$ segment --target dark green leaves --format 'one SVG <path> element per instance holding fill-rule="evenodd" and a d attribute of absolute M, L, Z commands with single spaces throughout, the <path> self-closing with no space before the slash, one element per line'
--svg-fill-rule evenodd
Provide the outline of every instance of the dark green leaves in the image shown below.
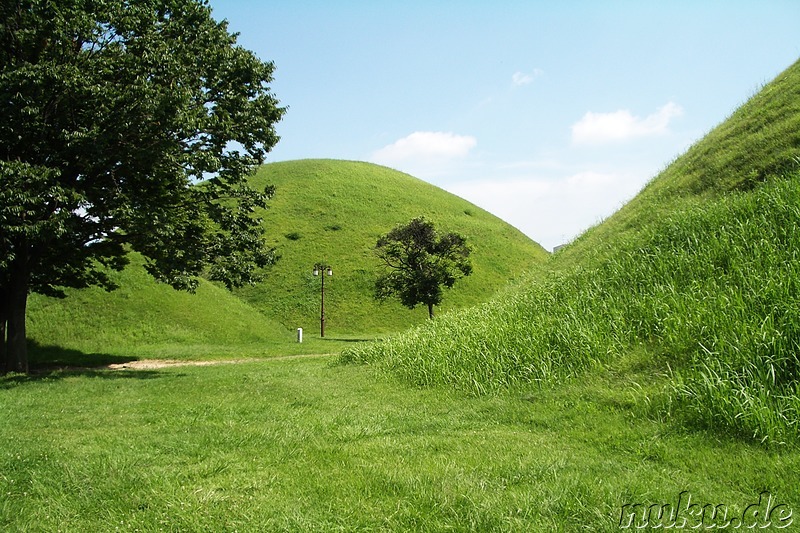
<path fill-rule="evenodd" d="M 472 272 L 472 266 L 468 259 L 470 251 L 463 236 L 455 233 L 438 234 L 432 223 L 421 217 L 411 220 L 408 224 L 397 227 L 377 240 L 375 251 L 386 267 L 375 283 L 375 297 L 381 300 L 396 295 L 404 306 L 412 308 L 419 304 L 427 305 L 432 316 L 433 307 L 441 302 L 443 295 L 443 288 L 451 288 L 456 281 Z"/>
<path fill-rule="evenodd" d="M 146 269 L 155 277 L 179 289 L 194 290 L 202 273 L 231 287 L 255 281 L 257 270 L 272 261 L 255 208 L 264 208 L 271 191 L 256 191 L 247 186 L 247 178 L 278 140 L 273 127 L 284 112 L 268 89 L 274 67 L 238 46 L 224 24 L 214 20 L 207 2 L 196 0 L 7 0 L 0 4 L 0 312 L 0 370 L 27 370 L 25 315 L 27 295 L 32 291 L 61 296 L 65 287 L 114 286 L 107 274 L 109 268 L 121 270 L 131 249 L 144 254 Z M 197 183 L 214 176 L 206 186 Z"/>
<path fill-rule="evenodd" d="M 25 265 L 41 283 L 30 289 L 51 292 L 54 287 L 105 283 L 99 265 L 121 266 L 125 250 L 134 249 L 148 257 L 147 268 L 154 276 L 179 288 L 192 289 L 202 272 L 231 286 L 252 282 L 258 269 L 271 261 L 272 252 L 266 245 L 256 209 L 264 208 L 272 190 L 256 191 L 247 186 L 246 179 L 279 139 L 273 128 L 284 112 L 269 89 L 274 66 L 237 45 L 224 22 L 214 21 L 208 3 L 195 0 L 75 1 L 16 0 L 0 6 L 0 114 L 5 118 L 0 125 L 0 216 L 4 217 L 0 254 L 0 273 L 11 266 L 11 257 L 32 257 Z"/>

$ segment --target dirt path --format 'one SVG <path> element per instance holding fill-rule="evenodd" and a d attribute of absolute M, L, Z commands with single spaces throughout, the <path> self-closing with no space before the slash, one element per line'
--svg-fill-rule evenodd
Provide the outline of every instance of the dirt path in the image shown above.
<path fill-rule="evenodd" d="M 255 358 L 228 360 L 176 360 L 150 359 L 136 360 L 123 363 L 117 363 L 106 365 L 102 367 L 111 370 L 150 370 L 186 366 L 209 366 L 227 364 L 238 364 L 252 362 L 263 362 L 292 359 L 322 357 L 327 357 L 335 354 L 301 354 L 297 355 L 280 356 L 265 358 Z"/>
<path fill-rule="evenodd" d="M 112 370 L 148 370 L 184 366 L 207 366 L 223 364 L 231 364 L 247 362 L 253 360 L 231 360 L 209 361 L 189 361 L 171 360 L 147 359 L 145 360 L 135 360 L 130 362 L 110 364 L 103 367 Z"/>

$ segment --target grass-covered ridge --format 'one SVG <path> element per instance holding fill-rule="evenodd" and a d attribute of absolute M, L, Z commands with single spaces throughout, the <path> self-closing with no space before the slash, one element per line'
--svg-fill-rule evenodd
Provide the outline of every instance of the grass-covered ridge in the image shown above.
<path fill-rule="evenodd" d="M 371 297 L 379 262 L 372 251 L 378 237 L 418 216 L 424 216 L 444 231 L 453 231 L 464 235 L 472 249 L 473 273 L 446 292 L 441 311 L 463 308 L 486 300 L 511 280 L 549 256 L 545 250 L 518 230 L 482 209 L 439 188 L 404 173 L 371 163 L 335 160 L 299 160 L 264 165 L 251 182 L 257 187 L 272 183 L 277 190 L 269 209 L 262 213 L 267 233 L 281 259 L 267 272 L 265 281 L 256 286 L 237 290 L 236 294 L 270 318 L 282 323 L 288 328 L 303 327 L 311 333 L 319 331 L 319 279 L 312 276 L 312 268 L 317 261 L 331 265 L 334 275 L 326 280 L 326 329 L 329 336 L 369 334 L 402 330 L 427 319 L 427 309 L 408 310 L 395 301 L 377 303 Z"/>
<path fill-rule="evenodd" d="M 770 442 L 797 441 L 800 410 L 800 313 L 797 305 L 800 295 L 800 205 L 800 65 L 796 63 L 663 172 L 618 214 L 588 232 L 542 267 L 533 271 L 527 282 L 486 303 L 380 343 L 346 350 L 341 360 L 375 363 L 417 384 L 446 385 L 476 393 L 537 383 L 548 384 L 581 374 L 596 366 L 618 365 L 626 359 L 665 377 L 666 390 L 652 397 L 654 409 L 679 416 L 681 420 Z"/>
<path fill-rule="evenodd" d="M 585 263 L 589 256 L 601 255 L 604 249 L 613 248 L 623 235 L 634 234 L 641 228 L 689 205 L 710 202 L 729 192 L 750 190 L 771 176 L 781 176 L 797 168 L 800 155 L 800 61 L 786 70 L 736 110 L 725 120 L 663 170 L 639 194 L 603 223 L 586 232 L 560 254 L 564 256 L 555 261 L 555 266 Z"/>

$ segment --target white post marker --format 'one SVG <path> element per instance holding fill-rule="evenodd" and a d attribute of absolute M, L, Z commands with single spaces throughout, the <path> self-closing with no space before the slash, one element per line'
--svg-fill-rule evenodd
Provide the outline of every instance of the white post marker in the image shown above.
<path fill-rule="evenodd" d="M 298 343 L 302 343 L 303 341 L 303 329 L 301 328 L 297 328 L 297 341 Z"/>

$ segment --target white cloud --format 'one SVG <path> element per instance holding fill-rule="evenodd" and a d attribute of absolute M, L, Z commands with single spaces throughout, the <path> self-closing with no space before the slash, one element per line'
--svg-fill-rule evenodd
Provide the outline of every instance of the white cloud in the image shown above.
<path fill-rule="evenodd" d="M 587 192 L 593 193 L 598 190 L 601 190 L 607 187 L 614 187 L 620 179 L 619 175 L 595 172 L 591 171 L 584 171 L 567 177 L 563 182 L 568 190 L 574 190 L 586 193 Z"/>
<path fill-rule="evenodd" d="M 512 84 L 515 86 L 521 86 L 529 84 L 533 82 L 535 78 L 543 74 L 543 71 L 539 69 L 535 69 L 530 73 L 526 73 L 519 71 L 515 72 L 512 76 Z"/>
<path fill-rule="evenodd" d="M 559 171 L 564 169 L 565 165 L 560 160 L 553 158 L 548 159 L 524 160 L 513 161 L 499 164 L 497 168 L 502 171 L 521 171 L 542 170 Z"/>
<path fill-rule="evenodd" d="M 550 178 L 533 176 L 496 180 L 478 180 L 453 184 L 447 189 L 485 209 L 516 227 L 549 250 L 556 246 L 568 242 L 593 225 L 612 214 L 622 203 L 636 194 L 643 184 L 636 175 L 585 171 L 558 178 Z"/>
<path fill-rule="evenodd" d="M 619 141 L 666 133 L 671 120 L 683 114 L 683 109 L 677 104 L 670 102 L 644 118 L 632 115 L 629 110 L 621 110 L 610 113 L 600 113 L 588 112 L 576 123 L 572 127 L 572 142 L 578 144 L 598 144 L 608 142 Z"/>
<path fill-rule="evenodd" d="M 402 170 L 418 177 L 429 177 L 446 172 L 449 166 L 453 161 L 465 158 L 477 144 L 476 138 L 472 136 L 455 134 L 451 132 L 415 132 L 374 152 L 369 160 L 373 162 Z"/>

